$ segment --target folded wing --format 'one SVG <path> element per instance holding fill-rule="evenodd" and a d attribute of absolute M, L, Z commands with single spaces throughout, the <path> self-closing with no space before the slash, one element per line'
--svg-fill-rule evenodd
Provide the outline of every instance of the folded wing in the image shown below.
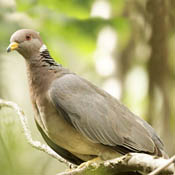
<path fill-rule="evenodd" d="M 104 91 L 98 88 L 94 85 L 78 76 L 74 74 L 66 74 L 61 77 L 56 79 L 52 84 L 49 90 L 49 95 L 52 102 L 58 110 L 62 109 L 63 116 L 71 125 L 77 129 L 77 131 L 84 135 L 85 137 L 93 142 L 102 144 L 114 147 L 117 151 L 121 153 L 134 152 L 144 152 L 154 154 L 156 148 L 163 149 L 162 143 L 155 133 L 152 127 L 143 120 L 138 117 L 128 110 L 125 106 L 121 104 L 114 98 Z"/>

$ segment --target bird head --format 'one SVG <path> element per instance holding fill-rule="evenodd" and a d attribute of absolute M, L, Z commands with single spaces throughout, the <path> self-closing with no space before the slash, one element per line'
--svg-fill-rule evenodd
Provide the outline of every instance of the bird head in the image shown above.
<path fill-rule="evenodd" d="M 31 29 L 21 29 L 12 34 L 12 35 L 10 39 L 10 44 L 7 49 L 7 53 L 8 52 L 15 50 L 17 51 L 27 59 L 39 53 L 40 48 L 43 46 L 43 43 L 39 34 L 39 32 L 37 32 Z"/>

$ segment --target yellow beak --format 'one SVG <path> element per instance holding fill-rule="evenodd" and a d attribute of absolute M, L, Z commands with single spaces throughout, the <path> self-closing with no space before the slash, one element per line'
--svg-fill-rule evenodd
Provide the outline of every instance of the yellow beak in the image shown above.
<path fill-rule="evenodd" d="M 19 45 L 17 42 L 13 42 L 8 46 L 7 51 L 8 52 L 9 52 L 17 49 Z"/>

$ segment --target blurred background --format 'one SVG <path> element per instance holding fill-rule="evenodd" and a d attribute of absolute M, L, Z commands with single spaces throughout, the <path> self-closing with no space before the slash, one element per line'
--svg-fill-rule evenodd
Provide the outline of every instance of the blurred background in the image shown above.
<path fill-rule="evenodd" d="M 6 54 L 6 49 L 9 44 L 9 40 L 12 33 L 21 28 L 31 28 L 39 31 L 52 56 L 56 61 L 92 82 L 98 86 L 103 88 L 122 102 L 133 112 L 147 121 L 153 126 L 164 142 L 167 151 L 170 156 L 175 154 L 175 99 L 175 58 L 175 0 L 169 0 L 93 0 L 6 0 L 0 0 L 0 98 L 16 102 L 24 111 L 28 118 L 33 138 L 44 142 L 36 128 L 34 121 L 28 90 L 25 67 L 25 60 L 16 52 Z M 5 175 L 49 175 L 64 171 L 66 167 L 46 154 L 32 148 L 25 140 L 20 122 L 13 110 L 6 108 L 0 108 L 0 174 Z"/>

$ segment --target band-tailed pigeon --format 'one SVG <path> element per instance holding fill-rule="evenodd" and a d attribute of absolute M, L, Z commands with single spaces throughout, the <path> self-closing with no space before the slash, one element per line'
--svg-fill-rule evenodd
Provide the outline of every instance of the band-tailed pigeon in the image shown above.
<path fill-rule="evenodd" d="M 35 120 L 38 128 L 48 145 L 60 155 L 71 162 L 78 165 L 94 158 L 99 157 L 104 160 L 110 159 L 126 153 L 132 152 L 145 153 L 154 155 L 167 157 L 162 142 L 156 134 L 154 130 L 150 125 L 130 111 L 116 99 L 103 90 L 97 87 L 90 82 L 86 80 L 58 64 L 54 60 L 50 55 L 38 32 L 30 29 L 23 29 L 15 32 L 11 37 L 10 41 L 11 43 L 7 49 L 8 52 L 16 50 L 24 57 L 26 61 L 29 85 L 32 102 L 35 113 Z"/>

